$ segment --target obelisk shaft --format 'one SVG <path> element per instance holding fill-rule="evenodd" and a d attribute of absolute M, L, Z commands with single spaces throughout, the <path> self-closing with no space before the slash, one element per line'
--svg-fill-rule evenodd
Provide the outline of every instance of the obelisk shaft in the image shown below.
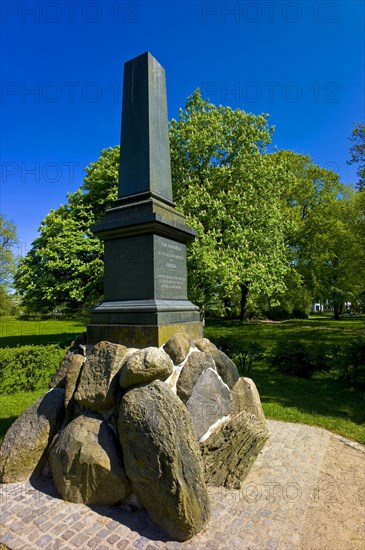
<path fill-rule="evenodd" d="M 94 234 L 104 240 L 104 300 L 93 309 L 88 327 L 88 342 L 92 344 L 104 340 L 134 347 L 160 346 L 177 332 L 186 332 L 194 339 L 202 337 L 202 325 L 199 320 L 199 309 L 187 299 L 187 281 L 186 245 L 197 233 L 186 225 L 184 216 L 176 210 L 172 198 L 172 189 L 169 144 L 165 78 L 164 68 L 147 52 L 125 63 L 123 95 L 121 142 L 121 158 L 119 196 L 112 207 L 106 210 L 103 220 L 92 228 Z"/>
<path fill-rule="evenodd" d="M 124 70 L 121 142 L 119 189 L 119 198 L 148 192 L 172 202 L 172 191 L 167 108 L 165 74 L 164 69 L 150 53 L 146 52 L 126 63 Z"/>

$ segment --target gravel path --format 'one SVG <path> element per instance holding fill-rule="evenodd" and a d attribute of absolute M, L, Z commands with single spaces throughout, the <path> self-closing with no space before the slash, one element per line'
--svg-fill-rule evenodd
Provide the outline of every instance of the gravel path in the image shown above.
<path fill-rule="evenodd" d="M 212 519 L 205 530 L 189 541 L 183 543 L 167 540 L 144 512 L 117 507 L 100 507 L 92 509 L 84 505 L 67 503 L 59 499 L 51 481 L 42 481 L 36 486 L 29 483 L 0 485 L 0 542 L 13 550 L 125 549 L 130 550 L 197 550 L 201 549 L 222 550 L 282 550 L 363 550 L 365 546 L 364 522 L 365 518 L 365 447 L 338 437 L 323 429 L 303 425 L 269 421 L 271 436 L 240 491 L 210 488 Z"/>

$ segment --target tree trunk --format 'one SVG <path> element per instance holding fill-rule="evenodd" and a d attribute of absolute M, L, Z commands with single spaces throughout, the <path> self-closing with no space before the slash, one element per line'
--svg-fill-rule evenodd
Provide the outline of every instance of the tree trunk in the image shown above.
<path fill-rule="evenodd" d="M 232 315 L 231 305 L 231 301 L 230 298 L 224 298 L 224 305 L 225 317 L 226 319 L 230 319 Z"/>
<path fill-rule="evenodd" d="M 340 319 L 340 315 L 342 307 L 342 304 L 338 302 L 334 302 L 334 318 L 335 320 L 339 320 Z"/>
<path fill-rule="evenodd" d="M 206 308 L 205 304 L 203 304 L 200 309 L 200 321 L 202 324 L 204 328 L 205 325 L 205 318 Z"/>
<path fill-rule="evenodd" d="M 241 285 L 241 297 L 240 305 L 241 307 L 240 318 L 243 322 L 248 320 L 248 299 L 250 294 L 249 287 L 249 283 L 245 283 Z"/>

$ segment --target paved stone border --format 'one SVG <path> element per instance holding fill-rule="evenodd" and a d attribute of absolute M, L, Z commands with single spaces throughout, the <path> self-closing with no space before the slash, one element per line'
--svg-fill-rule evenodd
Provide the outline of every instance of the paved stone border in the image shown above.
<path fill-rule="evenodd" d="M 166 539 L 163 534 L 149 519 L 145 511 L 122 507 L 96 507 L 92 509 L 84 505 L 67 503 L 59 498 L 51 480 L 19 484 L 0 485 L 0 516 L 1 520 L 0 541 L 13 550 L 74 550 L 78 549 L 95 550 L 121 549 L 126 550 L 197 550 L 201 549 L 220 550 L 264 550 L 299 549 L 301 528 L 308 504 L 317 492 L 316 482 L 323 459 L 333 434 L 325 430 L 304 425 L 269 421 L 271 438 L 255 462 L 253 469 L 240 490 L 228 490 L 209 487 L 212 511 L 212 518 L 206 530 L 189 541 L 182 543 Z"/>

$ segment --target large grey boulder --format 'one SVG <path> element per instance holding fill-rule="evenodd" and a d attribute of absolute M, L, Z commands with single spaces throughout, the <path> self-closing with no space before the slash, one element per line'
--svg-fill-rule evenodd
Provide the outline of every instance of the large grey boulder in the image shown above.
<path fill-rule="evenodd" d="M 66 375 L 65 388 L 65 406 L 67 410 L 67 408 L 73 396 L 76 389 L 77 383 L 84 363 L 84 357 L 80 355 L 76 355 L 78 359 L 72 361 L 72 367 L 68 371 Z M 79 358 L 83 359 L 81 362 Z"/>
<path fill-rule="evenodd" d="M 178 540 L 187 540 L 203 528 L 209 517 L 209 503 L 204 477 L 202 459 L 190 417 L 185 406 L 166 384 L 160 381 L 155 381 L 148 385 L 129 390 L 122 399 L 118 423 L 119 436 L 123 449 L 126 472 L 134 493 L 153 521 L 170 536 Z"/>
<path fill-rule="evenodd" d="M 266 421 L 262 407 L 260 397 L 254 381 L 252 379 L 245 377 L 241 377 L 236 383 L 232 389 L 231 395 L 232 397 L 232 411 L 233 415 L 237 415 L 242 411 L 255 416 L 263 422 L 266 423 Z"/>
<path fill-rule="evenodd" d="M 79 416 L 67 425 L 56 437 L 50 449 L 50 462 L 53 479 L 57 489 L 64 500 L 77 503 L 100 505 L 113 505 L 126 498 L 130 493 L 130 485 L 125 473 L 122 460 L 122 451 L 117 436 L 109 425 L 96 415 L 91 413 Z"/>
<path fill-rule="evenodd" d="M 191 340 L 189 336 L 185 333 L 176 333 L 164 346 L 165 351 L 171 358 L 174 364 L 177 365 L 181 364 L 186 358 L 189 352 L 191 345 Z"/>
<path fill-rule="evenodd" d="M 191 396 L 187 402 L 186 405 L 191 416 L 194 426 L 197 438 L 200 439 L 208 430 L 208 429 L 220 419 L 230 414 L 232 406 L 230 391 L 228 387 L 222 380 L 216 371 L 210 367 L 201 374 L 192 391 Z"/>
<path fill-rule="evenodd" d="M 199 377 L 203 371 L 209 368 L 216 370 L 216 367 L 212 356 L 208 353 L 197 351 L 192 351 L 181 371 L 180 375 L 177 382 L 177 394 L 185 404 L 191 396 L 194 387 Z"/>
<path fill-rule="evenodd" d="M 112 410 L 116 404 L 118 385 L 118 375 L 122 361 L 128 350 L 125 346 L 120 345 L 108 342 L 99 342 L 93 349 L 86 361 L 82 369 L 79 382 L 74 397 L 75 402 L 80 406 L 84 408 L 95 412 Z"/>
<path fill-rule="evenodd" d="M 60 367 L 57 371 L 53 376 L 49 384 L 49 388 L 59 387 L 64 388 L 66 387 L 66 383 L 67 377 L 72 371 L 76 371 L 78 374 L 84 362 L 85 358 L 84 356 L 79 354 L 75 354 L 68 352 L 65 357 Z"/>
<path fill-rule="evenodd" d="M 64 403 L 65 389 L 55 388 L 48 392 L 26 410 L 10 427 L 5 436 L 0 449 L 0 483 L 12 483 L 25 481 L 33 474 L 37 467 L 42 465 L 46 458 L 49 445 L 60 426 L 64 416 Z"/>
<path fill-rule="evenodd" d="M 207 352 L 211 354 L 214 360 L 219 374 L 224 382 L 228 385 L 231 390 L 232 388 L 239 378 L 239 373 L 237 368 L 234 362 L 225 354 L 220 350 L 211 342 L 206 338 L 202 338 L 194 342 L 196 347 L 201 351 Z"/>
<path fill-rule="evenodd" d="M 208 438 L 200 444 L 205 468 L 205 478 L 207 483 L 217 486 L 223 486 L 227 488 L 240 488 L 241 483 L 247 476 L 259 453 L 265 444 L 269 436 L 268 429 L 266 423 L 254 415 L 242 411 L 237 415 L 232 418 L 227 419 L 224 423 L 216 427 Z"/>
<path fill-rule="evenodd" d="M 57 387 L 65 389 L 65 409 L 64 426 L 71 420 L 74 415 L 74 404 L 72 400 L 72 397 L 76 388 L 79 375 L 84 363 L 85 359 L 84 355 L 68 352 L 60 367 L 51 380 L 49 384 L 49 388 Z"/>
<path fill-rule="evenodd" d="M 164 381 L 173 373 L 173 364 L 168 354 L 158 348 L 151 347 L 136 351 L 128 356 L 122 366 L 119 377 L 120 386 L 125 389 L 138 385 L 145 384 L 157 379 Z"/>
<path fill-rule="evenodd" d="M 258 392 L 253 380 L 246 378 L 240 378 L 234 386 L 231 393 L 232 403 L 231 415 L 223 423 L 212 430 L 211 435 L 207 434 L 206 440 L 201 442 L 201 446 L 205 468 L 206 481 L 212 484 L 229 488 L 239 488 L 241 483 L 248 474 L 259 453 L 265 444 L 269 436 L 268 426 L 263 412 Z"/>

